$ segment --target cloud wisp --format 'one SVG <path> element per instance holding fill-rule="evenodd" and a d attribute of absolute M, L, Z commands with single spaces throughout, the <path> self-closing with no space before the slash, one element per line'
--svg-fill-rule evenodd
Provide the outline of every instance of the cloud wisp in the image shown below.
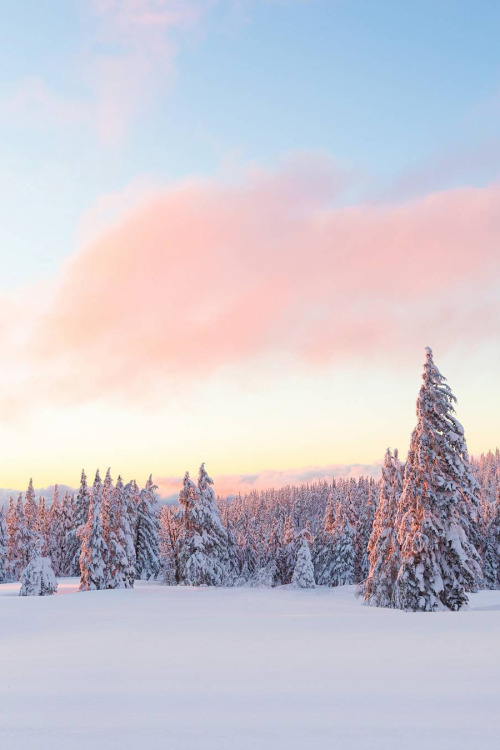
<path fill-rule="evenodd" d="M 169 88 L 175 75 L 175 65 L 180 41 L 184 35 L 198 27 L 201 21 L 214 5 L 213 0 L 90 0 L 81 2 L 83 27 L 91 31 L 82 37 L 81 47 L 76 58 L 76 73 L 75 82 L 83 94 L 69 96 L 56 90 L 45 80 L 37 75 L 20 80 L 11 97 L 0 104 L 1 117 L 26 127 L 56 128 L 65 127 L 87 128 L 96 131 L 102 143 L 107 147 L 121 145 L 134 121 L 141 111 Z"/>

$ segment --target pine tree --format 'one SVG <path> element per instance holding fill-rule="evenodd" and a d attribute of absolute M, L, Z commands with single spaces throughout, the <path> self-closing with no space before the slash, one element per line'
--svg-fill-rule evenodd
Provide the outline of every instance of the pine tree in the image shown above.
<path fill-rule="evenodd" d="M 333 535 L 335 524 L 335 509 L 338 502 L 338 493 L 334 482 L 325 511 L 323 527 L 323 531 L 317 539 L 314 549 L 314 563 L 315 575 L 318 585 L 333 586 L 334 537 Z"/>
<path fill-rule="evenodd" d="M 267 542 L 267 551 L 265 565 L 260 567 L 266 569 L 266 574 L 259 573 L 259 576 L 263 578 L 270 577 L 273 586 L 282 584 L 281 572 L 279 566 L 279 562 L 282 555 L 282 538 L 281 523 L 279 517 L 274 516 L 272 523 L 271 528 Z"/>
<path fill-rule="evenodd" d="M 38 537 L 38 510 L 36 502 L 32 479 L 30 477 L 28 489 L 26 491 L 24 507 L 25 529 L 25 559 L 27 563 L 34 553 Z"/>
<path fill-rule="evenodd" d="M 123 482 L 120 475 L 109 501 L 109 567 L 108 588 L 114 589 L 119 588 L 133 588 L 135 577 L 135 551 L 133 534 L 128 516 Z"/>
<path fill-rule="evenodd" d="M 413 431 L 408 459 L 405 467 L 399 515 L 401 519 L 398 537 L 401 547 L 401 566 L 395 588 L 395 604 L 398 608 L 416 611 L 430 611 L 444 608 L 458 611 L 467 601 L 466 592 L 476 589 L 481 576 L 479 556 L 474 546 L 470 514 L 477 504 L 477 487 L 469 461 L 463 428 L 454 415 L 454 395 L 433 361 L 432 351 L 428 348 L 422 383 L 417 403 L 417 425 Z"/>
<path fill-rule="evenodd" d="M 288 514 L 285 519 L 282 538 L 279 550 L 277 563 L 278 573 L 281 583 L 285 585 L 291 583 L 296 564 L 298 551 L 301 541 L 296 535 L 295 528 L 290 515 Z"/>
<path fill-rule="evenodd" d="M 136 555 L 136 575 L 138 579 L 147 580 L 156 578 L 160 571 L 159 546 L 155 491 L 157 487 L 150 476 L 145 487 L 140 493 L 137 518 L 136 543 L 135 547 Z"/>
<path fill-rule="evenodd" d="M 57 576 L 61 575 L 63 562 L 63 550 L 65 531 L 64 533 L 62 510 L 59 494 L 59 489 L 57 483 L 54 487 L 53 498 L 49 512 L 49 521 L 50 527 L 48 542 L 48 547 L 47 551 L 56 575 Z"/>
<path fill-rule="evenodd" d="M 101 519 L 102 483 L 99 472 L 97 471 L 91 495 L 89 517 L 82 535 L 82 543 L 79 564 L 81 575 L 80 590 L 100 590 L 106 588 L 108 574 L 109 558 L 108 551 L 104 539 Z"/>
<path fill-rule="evenodd" d="M 67 532 L 65 545 L 66 549 L 65 568 L 69 575 L 75 576 L 80 574 L 79 560 L 81 552 L 81 540 L 88 520 L 90 507 L 90 494 L 87 483 L 87 478 L 84 470 L 82 470 L 80 487 L 77 494 L 74 515 L 74 527 Z"/>
<path fill-rule="evenodd" d="M 484 559 L 484 584 L 486 589 L 500 589 L 500 486 L 498 493 L 498 501 L 494 507 L 494 514 L 487 532 Z"/>
<path fill-rule="evenodd" d="M 42 541 L 40 537 L 37 537 L 32 548 L 30 561 L 22 573 L 21 580 L 20 596 L 45 596 L 54 594 L 57 590 L 57 582 L 51 565 L 50 558 L 42 556 Z"/>
<path fill-rule="evenodd" d="M 135 540 L 137 538 L 138 516 L 139 505 L 141 500 L 140 495 L 140 491 L 135 479 L 132 479 L 125 487 L 125 491 L 127 498 L 126 502 L 127 504 L 129 519 Z"/>
<path fill-rule="evenodd" d="M 122 506 L 126 514 L 125 518 L 123 522 L 129 528 L 124 528 L 124 534 L 130 534 L 132 545 L 129 539 L 126 543 L 127 554 L 129 558 L 129 564 L 131 567 L 127 574 L 130 585 L 132 588 L 136 577 L 136 553 L 138 509 L 140 501 L 140 493 L 136 481 L 132 480 L 126 484 L 123 489 Z"/>
<path fill-rule="evenodd" d="M 379 501 L 378 494 L 374 480 L 370 478 L 368 481 L 364 500 L 360 515 L 360 519 L 357 534 L 359 550 L 359 559 L 357 567 L 358 571 L 357 578 L 359 582 L 365 581 L 369 574 L 370 567 L 368 546 L 373 529 L 374 520 Z"/>
<path fill-rule="evenodd" d="M 114 487 L 110 468 L 108 468 L 104 479 L 102 496 L 101 513 L 101 519 L 103 528 L 104 540 L 109 547 L 110 522 L 111 504 L 114 498 Z"/>
<path fill-rule="evenodd" d="M 17 503 L 10 496 L 9 509 L 6 516 L 7 537 L 8 545 L 8 559 L 9 577 L 13 580 L 19 580 L 21 573 L 25 566 L 24 548 L 25 528 L 24 514 L 22 501 L 22 497 L 20 496 Z"/>
<path fill-rule="evenodd" d="M 49 530 L 49 519 L 46 507 L 45 498 L 41 495 L 38 500 L 37 515 L 37 532 L 42 540 L 42 555 L 48 555 Z"/>
<path fill-rule="evenodd" d="M 9 581 L 8 551 L 7 532 L 5 520 L 5 516 L 3 508 L 0 508 L 0 584 Z"/>
<path fill-rule="evenodd" d="M 349 519 L 349 516 L 344 502 L 341 499 L 336 506 L 333 531 L 331 575 L 332 586 L 354 584 L 356 577 L 355 531 Z"/>
<path fill-rule="evenodd" d="M 212 556 L 222 568 L 222 575 L 221 584 L 228 584 L 229 564 L 228 539 L 226 530 L 222 523 L 216 501 L 213 486 L 213 481 L 206 471 L 204 462 L 202 463 L 199 470 L 198 483 L 199 497 L 200 499 L 198 520 L 211 538 Z"/>
<path fill-rule="evenodd" d="M 19 579 L 23 569 L 25 568 L 29 561 L 29 556 L 30 550 L 29 539 L 27 534 L 22 493 L 20 493 L 16 504 L 15 515 L 15 536 L 13 541 L 13 545 L 16 552 L 17 565 L 16 568 L 16 579 Z"/>
<path fill-rule="evenodd" d="M 174 586 L 178 583 L 177 571 L 177 558 L 176 554 L 178 533 L 178 525 L 175 520 L 176 513 L 175 509 L 168 505 L 162 505 L 159 514 L 159 544 L 161 575 L 161 581 L 167 585 Z"/>
<path fill-rule="evenodd" d="M 239 551 L 231 521 L 227 520 L 226 526 L 228 558 L 227 565 L 227 585 L 239 585 L 244 582 L 241 578 L 241 562 L 239 556 Z"/>
<path fill-rule="evenodd" d="M 292 583 L 295 588 L 315 588 L 314 571 L 310 551 L 309 544 L 305 535 L 301 534 L 299 541 L 297 556 L 292 578 Z"/>
<path fill-rule="evenodd" d="M 369 566 L 369 573 L 364 585 L 364 599 L 368 605 L 384 607 L 391 607 L 393 603 L 394 588 L 400 567 L 400 552 L 395 525 L 398 504 L 402 489 L 402 470 L 396 450 L 393 457 L 389 448 L 387 449 L 379 485 L 379 501 L 368 546 Z"/>
<path fill-rule="evenodd" d="M 188 585 L 205 585 L 220 586 L 229 584 L 228 565 L 228 543 L 227 534 L 222 524 L 212 488 L 213 483 L 202 464 L 200 468 L 198 486 L 194 484 L 186 473 L 183 487 L 179 499 L 183 512 L 183 528 L 178 540 L 179 550 L 179 577 L 181 582 Z"/>
<path fill-rule="evenodd" d="M 59 575 L 70 576 L 74 575 L 73 570 L 70 564 L 70 556 L 73 552 L 70 548 L 71 541 L 75 526 L 75 500 L 74 495 L 66 491 L 63 497 L 61 508 L 61 542 L 60 565 L 61 571 Z"/>
<path fill-rule="evenodd" d="M 112 481 L 109 468 L 108 468 L 103 487 L 103 502 L 101 508 L 101 516 L 103 524 L 103 531 L 104 537 L 109 553 L 109 567 L 107 573 L 107 583 L 106 587 L 110 589 L 120 588 L 124 588 L 124 579 L 123 572 L 126 562 L 124 549 L 122 548 L 118 537 L 119 533 L 119 524 L 121 497 L 121 493 L 123 489 L 123 484 L 119 477 L 119 485 L 115 488 Z"/>

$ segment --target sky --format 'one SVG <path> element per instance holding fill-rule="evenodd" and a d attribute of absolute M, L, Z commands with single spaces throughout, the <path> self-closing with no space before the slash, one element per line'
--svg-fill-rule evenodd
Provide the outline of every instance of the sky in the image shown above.
<path fill-rule="evenodd" d="M 36 487 L 77 484 L 83 466 L 91 476 L 97 467 L 143 482 L 152 471 L 163 495 L 174 494 L 183 474 L 205 462 L 221 493 L 336 475 L 376 473 L 388 445 L 407 454 L 426 345 L 458 398 L 457 415 L 464 425 L 471 453 L 478 454 L 498 445 L 500 353 L 498 345 L 500 312 L 500 6 L 497 2 L 349 0 L 22 0 L 2 7 L 0 30 L 0 340 L 4 361 L 0 374 L 0 488 L 24 488 L 32 475 Z"/>

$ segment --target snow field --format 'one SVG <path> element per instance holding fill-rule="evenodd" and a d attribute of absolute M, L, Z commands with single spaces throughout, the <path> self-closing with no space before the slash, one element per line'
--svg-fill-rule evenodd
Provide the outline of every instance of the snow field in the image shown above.
<path fill-rule="evenodd" d="M 465 612 L 411 613 L 365 607 L 354 596 L 354 587 L 297 590 L 290 587 L 271 589 L 231 589 L 171 587 L 138 582 L 136 589 L 76 593 L 77 579 L 60 579 L 58 595 L 50 597 L 18 597 L 19 584 L 0 585 L 0 749 L 5 750 L 272 750 L 362 750 L 487 750 L 500 747 L 500 648 L 500 591 L 489 591 L 470 596 L 470 608 Z"/>

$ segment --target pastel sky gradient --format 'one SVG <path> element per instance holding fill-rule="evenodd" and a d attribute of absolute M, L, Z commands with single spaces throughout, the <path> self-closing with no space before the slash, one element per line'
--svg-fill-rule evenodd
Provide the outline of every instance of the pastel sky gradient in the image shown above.
<path fill-rule="evenodd" d="M 222 492 L 338 474 L 376 471 L 388 444 L 406 454 L 426 344 L 433 347 L 436 360 L 459 399 L 457 410 L 474 454 L 499 443 L 500 199 L 500 6 L 497 2 L 344 0 L 20 0 L 3 7 L 0 35 L 0 342 L 5 363 L 0 371 L 1 487 L 24 487 L 32 475 L 37 486 L 77 483 L 82 465 L 91 473 L 98 466 L 142 481 L 152 471 L 164 495 L 171 495 L 184 471 L 205 462 Z"/>

